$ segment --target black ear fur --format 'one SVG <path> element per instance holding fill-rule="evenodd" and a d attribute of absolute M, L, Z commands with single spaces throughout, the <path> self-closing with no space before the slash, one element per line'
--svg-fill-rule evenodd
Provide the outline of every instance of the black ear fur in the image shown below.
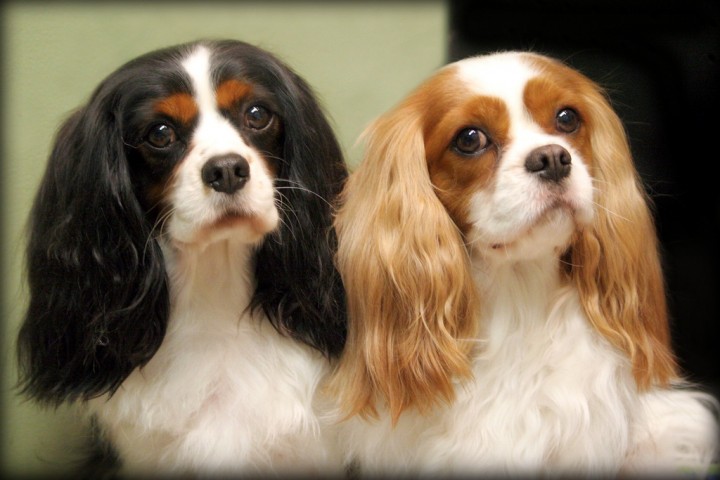
<path fill-rule="evenodd" d="M 338 356 L 344 345 L 346 333 L 346 319 L 344 289 L 334 263 L 337 241 L 332 225 L 335 201 L 347 177 L 347 171 L 341 150 L 331 127 L 313 93 L 306 82 L 286 67 L 278 66 L 277 76 L 281 87 L 278 93 L 284 109 L 284 157 L 281 161 L 276 183 L 278 188 L 282 222 L 279 230 L 262 244 L 256 257 L 257 288 L 253 300 L 253 307 L 262 309 L 278 330 L 308 344 L 329 356 Z"/>
<path fill-rule="evenodd" d="M 40 401 L 56 405 L 66 400 L 86 399 L 115 390 L 134 368 L 146 363 L 157 350 L 165 334 L 169 305 L 165 269 L 159 245 L 150 238 L 151 230 L 133 190 L 112 94 L 103 95 L 101 87 L 88 105 L 70 117 L 59 132 L 31 212 L 26 264 L 29 287 L 29 306 L 19 333 L 17 349 L 20 371 L 19 386 L 24 393 Z"/>

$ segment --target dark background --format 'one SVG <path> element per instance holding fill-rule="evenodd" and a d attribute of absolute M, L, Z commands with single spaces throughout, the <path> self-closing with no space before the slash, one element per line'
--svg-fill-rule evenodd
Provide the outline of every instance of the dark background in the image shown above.
<path fill-rule="evenodd" d="M 615 0 L 508 0 L 489 2 L 474 0 L 450 0 L 449 62 L 472 55 L 511 49 L 531 50 L 557 57 L 586 74 L 606 89 L 616 110 L 625 124 L 637 168 L 655 205 L 655 218 L 662 247 L 675 349 L 686 376 L 720 395 L 718 281 L 718 228 L 720 221 L 720 183 L 717 169 L 720 165 L 720 118 L 718 86 L 720 82 L 720 0 L 657 1 Z"/>

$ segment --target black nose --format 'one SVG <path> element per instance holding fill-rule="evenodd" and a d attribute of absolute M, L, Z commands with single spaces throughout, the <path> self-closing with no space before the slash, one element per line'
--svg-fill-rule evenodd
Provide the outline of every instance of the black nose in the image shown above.
<path fill-rule="evenodd" d="M 554 182 L 558 182 L 569 175 L 571 168 L 571 155 L 566 149 L 559 145 L 555 144 L 551 144 L 536 148 L 530 152 L 525 161 L 525 167 L 528 172 L 536 174 L 542 179 Z"/>
<path fill-rule="evenodd" d="M 243 187 L 249 178 L 250 172 L 248 163 L 242 156 L 235 154 L 230 154 L 214 157 L 208 160 L 202 168 L 201 172 L 201 176 L 204 183 L 216 191 L 227 194 L 231 194 L 237 191 Z"/>

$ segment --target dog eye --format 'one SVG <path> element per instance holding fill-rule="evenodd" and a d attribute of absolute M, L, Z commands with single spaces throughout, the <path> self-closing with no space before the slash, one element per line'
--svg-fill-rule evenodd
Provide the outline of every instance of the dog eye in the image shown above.
<path fill-rule="evenodd" d="M 171 145 L 177 141 L 177 136 L 175 130 L 170 126 L 166 124 L 157 124 L 150 129 L 145 138 L 146 142 L 152 146 L 159 149 L 165 148 Z"/>
<path fill-rule="evenodd" d="M 563 108 L 557 113 L 556 118 L 556 128 L 560 131 L 566 133 L 571 133 L 577 130 L 580 124 L 580 120 L 579 116 L 576 111 L 570 108 Z"/>
<path fill-rule="evenodd" d="M 268 126 L 274 115 L 267 109 L 258 105 L 253 105 L 245 113 L 244 121 L 246 126 L 252 129 L 260 130 Z"/>
<path fill-rule="evenodd" d="M 455 150 L 462 154 L 469 155 L 478 153 L 488 147 L 490 143 L 488 136 L 480 129 L 471 127 L 461 130 L 455 137 L 452 144 Z"/>

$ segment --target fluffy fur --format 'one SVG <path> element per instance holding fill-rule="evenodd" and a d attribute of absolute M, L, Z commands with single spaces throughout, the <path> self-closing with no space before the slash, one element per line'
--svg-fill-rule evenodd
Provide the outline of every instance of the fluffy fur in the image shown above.
<path fill-rule="evenodd" d="M 364 474 L 577 474 L 588 475 L 705 473 L 717 449 L 716 400 L 684 383 L 672 352 L 658 247 L 649 204 L 633 165 L 623 126 L 599 87 L 583 75 L 552 59 L 532 53 L 507 52 L 466 59 L 441 69 L 368 129 L 366 157 L 346 185 L 336 221 L 339 242 L 338 265 L 347 290 L 349 327 L 347 347 L 331 383 L 344 416 L 342 446 Z"/>
<path fill-rule="evenodd" d="M 292 473 L 337 471 L 340 463 L 329 455 L 316 391 L 345 339 L 345 304 L 340 278 L 332 263 L 336 244 L 332 223 L 332 204 L 347 175 L 340 148 L 308 84 L 270 53 L 238 41 L 202 41 L 152 52 L 122 66 L 99 85 L 87 104 L 71 116 L 60 129 L 30 216 L 27 270 L 30 289 L 29 307 L 17 340 L 23 393 L 47 405 L 74 402 L 93 416 L 103 438 L 114 448 L 125 473 Z"/>

